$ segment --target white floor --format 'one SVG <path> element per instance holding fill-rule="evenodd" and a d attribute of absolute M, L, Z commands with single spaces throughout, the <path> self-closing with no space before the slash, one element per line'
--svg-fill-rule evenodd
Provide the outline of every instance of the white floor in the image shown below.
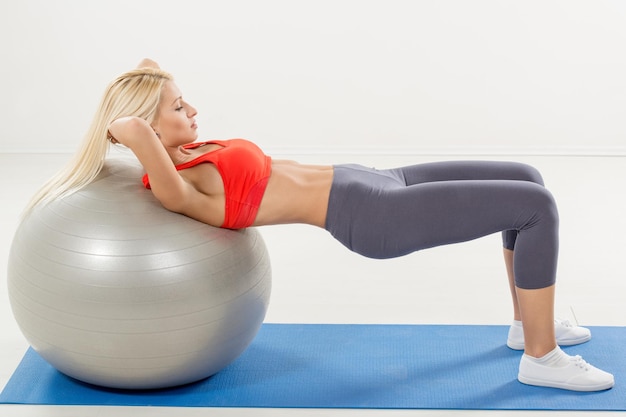
<path fill-rule="evenodd" d="M 509 295 L 500 257 L 500 239 L 495 235 L 464 244 L 433 249 L 395 260 L 373 261 L 352 254 L 337 243 L 324 231 L 310 227 L 290 225 L 261 228 L 273 263 L 273 294 L 266 322 L 507 324 L 510 320 Z M 626 233 L 626 157 L 576 157 L 536 156 L 488 159 L 512 159 L 533 164 L 540 169 L 559 204 L 561 216 L 561 253 L 556 315 L 587 325 L 626 325 L 626 279 L 623 265 L 624 237 Z M 0 238 L 0 326 L 0 389 L 4 387 L 28 347 L 12 317 L 5 284 L 8 253 L 20 212 L 35 189 L 67 160 L 68 155 L 38 155 L 0 154 L 0 225 L 2 232 Z M 162 416 L 174 414 L 178 416 L 395 416 L 528 415 L 536 416 L 563 414 L 555 412 L 396 410 L 218 409 L 211 408 L 95 407 L 0 406 L 0 416 Z M 321 163 L 358 162 L 382 167 L 442 158 L 374 157 L 328 157 L 318 156 L 298 159 Z M 588 414 L 567 412 L 568 416 Z"/>

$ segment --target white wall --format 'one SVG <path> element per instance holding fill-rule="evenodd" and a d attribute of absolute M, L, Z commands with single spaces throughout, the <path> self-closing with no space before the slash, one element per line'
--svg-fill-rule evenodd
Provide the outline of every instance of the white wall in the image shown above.
<path fill-rule="evenodd" d="M 155 0 L 0 0 L 1 91 L 0 108 L 0 152 L 73 150 L 83 134 L 107 82 L 146 56 L 158 60 L 164 68 L 174 73 L 185 97 L 201 111 L 198 118 L 202 138 L 248 137 L 269 150 L 301 153 L 382 152 L 503 153 L 626 154 L 626 2 L 618 0 L 522 0 L 436 0 L 420 1 L 312 0 L 185 1 Z"/>

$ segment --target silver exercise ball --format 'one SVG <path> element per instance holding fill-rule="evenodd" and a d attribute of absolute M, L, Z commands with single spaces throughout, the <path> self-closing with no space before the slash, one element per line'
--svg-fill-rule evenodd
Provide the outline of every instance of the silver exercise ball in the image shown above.
<path fill-rule="evenodd" d="M 235 231 L 211 227 L 184 216 L 165 210 L 141 182 L 142 169 L 136 160 L 113 159 L 107 161 L 103 170 L 95 181 L 77 193 L 37 208 L 20 224 L 14 237 L 8 261 L 8 286 L 10 302 L 17 322 L 33 349 L 58 370 L 81 381 L 106 387 L 128 389 L 149 389 L 175 386 L 200 380 L 216 373 L 233 361 L 248 347 L 260 328 L 268 306 L 271 288 L 270 260 L 262 236 L 254 229 Z"/>

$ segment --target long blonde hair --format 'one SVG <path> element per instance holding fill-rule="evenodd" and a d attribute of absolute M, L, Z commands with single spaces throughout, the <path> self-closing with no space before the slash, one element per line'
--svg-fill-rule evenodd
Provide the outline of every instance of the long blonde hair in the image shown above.
<path fill-rule="evenodd" d="M 166 81 L 174 79 L 170 74 L 156 68 L 141 68 L 124 73 L 112 82 L 106 89 L 90 127 L 87 132 L 78 151 L 66 166 L 47 182 L 43 186 L 33 197 L 24 211 L 24 217 L 35 207 L 66 196 L 79 190 L 94 180 L 102 168 L 109 148 L 108 131 L 108 126 L 116 119 L 127 116 L 136 116 L 152 123 L 156 117 L 162 89 Z"/>

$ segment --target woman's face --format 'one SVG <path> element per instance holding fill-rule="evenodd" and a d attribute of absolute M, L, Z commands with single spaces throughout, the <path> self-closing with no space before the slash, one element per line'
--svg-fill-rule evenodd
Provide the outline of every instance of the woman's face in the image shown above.
<path fill-rule="evenodd" d="M 162 143 L 167 147 L 176 147 L 193 142 L 197 139 L 197 126 L 194 118 L 197 113 L 196 109 L 188 103 L 183 100 L 182 95 L 180 91 L 173 81 L 168 81 L 164 84 L 162 92 L 156 119 L 152 124 L 153 129 L 158 135 Z"/>

